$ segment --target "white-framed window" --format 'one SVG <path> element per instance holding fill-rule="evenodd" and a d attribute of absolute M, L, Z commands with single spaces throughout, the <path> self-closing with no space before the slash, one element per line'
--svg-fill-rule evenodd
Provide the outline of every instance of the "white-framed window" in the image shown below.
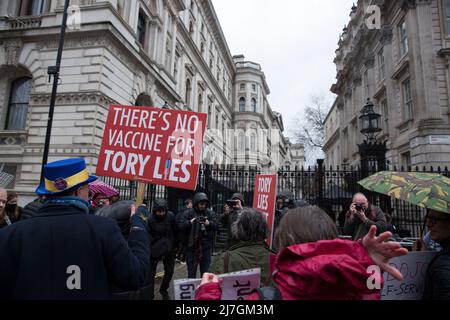
<path fill-rule="evenodd" d="M 192 89 L 191 80 L 188 78 L 186 81 L 186 90 L 185 97 L 186 105 L 191 108 L 193 107 L 191 106 L 190 105 L 191 101 L 191 97 Z"/>
<path fill-rule="evenodd" d="M 241 152 L 245 150 L 245 136 L 244 132 L 240 131 L 238 137 L 238 151 L 242 151 Z"/>
<path fill-rule="evenodd" d="M 412 119 L 412 103 L 413 103 L 412 99 L 411 86 L 410 79 L 408 78 L 402 82 L 403 102 L 403 120 L 407 120 Z"/>
<path fill-rule="evenodd" d="M 245 91 L 246 89 L 246 84 L 245 83 L 241 83 L 240 86 L 240 91 Z"/>
<path fill-rule="evenodd" d="M 250 150 L 252 151 L 256 151 L 256 136 L 253 132 L 250 137 Z"/>
<path fill-rule="evenodd" d="M 7 130 L 25 130 L 27 118 L 30 95 L 32 87 L 32 78 L 20 78 L 12 82 L 7 113 L 5 128 Z"/>
<path fill-rule="evenodd" d="M 443 7 L 444 5 L 444 11 L 446 30 L 447 35 L 450 35 L 450 0 L 444 0 Z"/>
<path fill-rule="evenodd" d="M 198 107 L 197 111 L 200 112 L 204 111 L 203 110 L 203 95 L 201 92 L 198 96 Z"/>
<path fill-rule="evenodd" d="M 251 103 L 252 111 L 255 112 L 257 111 L 257 106 L 256 99 L 254 98 L 252 98 Z"/>
<path fill-rule="evenodd" d="M 403 20 L 399 25 L 398 29 L 399 29 L 400 49 L 400 56 L 403 57 L 404 55 L 408 53 L 408 35 L 406 25 L 406 20 Z"/>
<path fill-rule="evenodd" d="M 37 16 L 48 11 L 50 7 L 50 0 L 19 0 L 18 13 L 19 16 L 26 16 L 28 15 Z"/>
<path fill-rule="evenodd" d="M 368 74 L 368 70 L 367 69 L 364 73 L 364 80 L 365 92 L 365 96 L 368 97 L 369 97 L 370 93 L 370 86 Z"/>
<path fill-rule="evenodd" d="M 385 79 L 385 62 L 384 55 L 384 51 L 385 50 L 381 49 L 377 56 L 378 58 L 378 63 L 379 77 L 379 81 L 381 81 Z"/>
<path fill-rule="evenodd" d="M 255 92 L 256 92 L 256 84 L 252 84 L 252 91 Z"/>
<path fill-rule="evenodd" d="M 381 109 L 383 116 L 384 128 L 385 132 L 388 132 L 389 130 L 389 113 L 387 99 L 383 99 L 381 103 Z"/>
<path fill-rule="evenodd" d="M 241 112 L 245 112 L 246 99 L 243 97 L 242 96 L 239 100 L 239 111 Z"/>
<path fill-rule="evenodd" d="M 144 47 L 145 43 L 146 33 L 146 21 L 145 16 L 141 13 L 139 13 L 138 19 L 137 34 L 137 38 L 139 43 Z"/>

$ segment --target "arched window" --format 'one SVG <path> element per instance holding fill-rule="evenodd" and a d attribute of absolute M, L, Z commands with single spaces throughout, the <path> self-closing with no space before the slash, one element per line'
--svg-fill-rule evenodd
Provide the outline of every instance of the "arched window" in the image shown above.
<path fill-rule="evenodd" d="M 24 130 L 26 126 L 26 122 L 27 118 L 29 101 L 32 85 L 32 79 L 28 78 L 19 78 L 12 83 L 7 115 L 6 130 Z"/>
<path fill-rule="evenodd" d="M 257 111 L 256 100 L 257 99 L 252 98 L 251 103 L 252 111 L 255 112 Z"/>
<path fill-rule="evenodd" d="M 245 98 L 241 97 L 243 98 L 240 98 L 239 103 L 239 111 L 241 112 L 245 112 L 245 106 L 246 102 Z"/>
<path fill-rule="evenodd" d="M 190 104 L 191 102 L 191 94 L 192 88 L 190 79 L 187 79 L 186 82 L 186 93 L 185 97 L 186 105 L 191 108 Z"/>

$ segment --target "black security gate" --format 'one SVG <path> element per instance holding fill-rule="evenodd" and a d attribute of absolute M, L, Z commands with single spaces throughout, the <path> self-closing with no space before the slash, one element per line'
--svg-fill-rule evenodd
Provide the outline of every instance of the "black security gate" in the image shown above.
<path fill-rule="evenodd" d="M 376 173 L 376 168 L 369 168 L 368 173 L 362 174 L 361 168 L 349 167 L 324 168 L 323 161 L 319 160 L 316 166 L 305 168 L 294 168 L 284 167 L 277 171 L 278 176 L 277 187 L 278 191 L 288 190 L 293 194 L 295 199 L 302 199 L 313 205 L 317 205 L 327 212 L 336 221 L 338 228 L 342 228 L 346 212 L 351 203 L 352 197 L 356 192 L 362 192 L 367 196 L 370 202 L 381 207 L 386 214 L 390 223 L 396 226 L 398 233 L 402 236 L 419 237 L 424 223 L 425 210 L 409 203 L 364 190 L 357 182 L 361 180 L 368 174 Z M 213 210 L 220 216 L 223 212 L 223 206 L 233 193 L 238 192 L 243 194 L 246 206 L 252 206 L 254 182 L 255 176 L 261 172 L 257 167 L 218 166 L 202 165 L 199 170 L 198 182 L 196 191 L 190 191 L 151 185 L 146 185 L 146 203 L 150 208 L 155 198 L 164 198 L 168 200 L 170 210 L 176 213 L 182 211 L 185 199 L 192 199 L 195 193 L 199 191 L 204 192 L 208 195 Z M 136 198 L 137 183 L 111 178 L 102 178 L 105 182 L 115 187 L 120 191 L 122 199 L 132 199 Z M 414 171 L 439 173 L 449 177 L 450 173 L 447 168 L 399 168 L 393 167 L 386 170 L 399 171 Z M 222 227 L 218 233 L 218 247 L 224 243 L 223 235 L 225 231 Z"/>

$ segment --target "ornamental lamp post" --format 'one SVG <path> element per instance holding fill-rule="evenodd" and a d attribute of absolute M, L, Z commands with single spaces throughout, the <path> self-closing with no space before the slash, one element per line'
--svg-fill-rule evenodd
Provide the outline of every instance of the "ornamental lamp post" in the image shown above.
<path fill-rule="evenodd" d="M 382 130 L 380 126 L 382 116 L 374 111 L 374 105 L 368 97 L 366 104 L 361 110 L 360 123 L 361 130 L 360 131 L 366 138 L 363 143 L 358 145 L 361 162 L 361 178 L 365 178 L 371 173 L 386 170 L 386 158 L 387 146 L 386 148 L 387 141 L 377 141 L 378 136 Z"/>

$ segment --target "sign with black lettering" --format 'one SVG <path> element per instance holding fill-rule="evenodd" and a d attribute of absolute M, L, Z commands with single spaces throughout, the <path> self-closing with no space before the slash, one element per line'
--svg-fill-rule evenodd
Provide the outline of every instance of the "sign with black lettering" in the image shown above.
<path fill-rule="evenodd" d="M 437 252 L 409 252 L 407 255 L 391 259 L 390 264 L 399 270 L 402 274 L 404 279 L 400 281 L 394 278 L 386 272 L 383 274 L 384 282 L 381 300 L 419 300 L 422 298 L 424 290 L 427 269 L 430 262 L 435 256 Z"/>
<path fill-rule="evenodd" d="M 96 174 L 100 176 L 109 176 L 129 180 L 133 180 L 172 187 L 192 190 L 196 188 L 207 116 L 203 113 L 134 106 L 112 105 L 109 110 L 103 135 L 103 139 L 97 165 Z"/>
<path fill-rule="evenodd" d="M 219 278 L 224 279 L 221 285 L 222 293 L 221 300 L 243 300 L 255 289 L 260 288 L 260 276 L 261 272 L 260 268 L 219 275 Z M 195 290 L 201 284 L 201 279 L 182 279 L 174 281 L 174 292 L 175 300 L 195 300 Z"/>

